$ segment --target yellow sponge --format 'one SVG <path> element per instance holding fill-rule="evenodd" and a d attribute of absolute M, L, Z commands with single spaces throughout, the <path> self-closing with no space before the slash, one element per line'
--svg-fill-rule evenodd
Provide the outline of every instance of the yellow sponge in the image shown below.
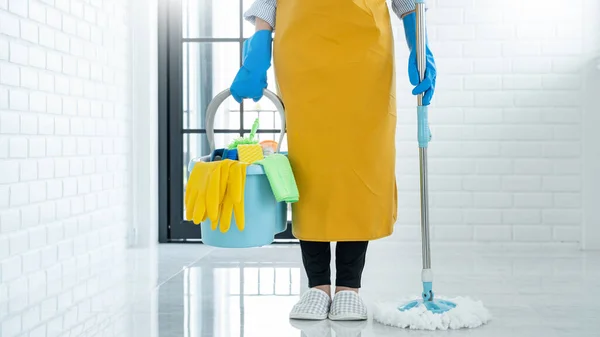
<path fill-rule="evenodd" d="M 251 144 L 249 145 L 238 145 L 238 151 L 239 161 L 252 164 L 257 161 L 264 159 L 263 150 L 261 144 Z"/>

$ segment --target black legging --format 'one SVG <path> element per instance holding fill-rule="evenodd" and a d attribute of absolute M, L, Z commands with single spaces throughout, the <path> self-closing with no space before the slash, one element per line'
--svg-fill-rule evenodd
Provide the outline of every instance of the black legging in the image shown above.
<path fill-rule="evenodd" d="M 336 248 L 336 286 L 340 287 L 361 288 L 361 278 L 365 263 L 365 259 L 368 242 L 338 242 Z M 329 242 L 318 242 L 300 241 L 303 262 L 308 278 L 310 288 L 323 285 L 331 285 L 331 272 L 330 268 L 331 258 L 331 247 Z"/>

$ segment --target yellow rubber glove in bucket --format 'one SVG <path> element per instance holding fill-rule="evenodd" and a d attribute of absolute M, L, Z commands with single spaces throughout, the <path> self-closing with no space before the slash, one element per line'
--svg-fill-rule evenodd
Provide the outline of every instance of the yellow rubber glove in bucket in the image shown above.
<path fill-rule="evenodd" d="M 207 215 L 213 217 L 218 212 L 220 201 L 220 178 L 214 175 L 215 170 L 220 173 L 219 167 L 221 162 L 199 162 L 194 165 L 187 184 L 184 200 L 185 200 L 186 210 L 185 214 L 186 220 L 191 221 L 197 225 L 206 219 Z"/>
<path fill-rule="evenodd" d="M 219 228 L 222 233 L 226 233 L 230 228 L 232 216 L 232 211 L 235 218 L 237 228 L 241 231 L 243 231 L 245 226 L 244 207 L 244 196 L 246 177 L 246 172 L 248 163 L 238 162 L 236 161 L 231 165 L 228 178 L 227 188 L 223 202 Z"/>
<path fill-rule="evenodd" d="M 227 159 L 219 162 L 221 167 L 212 174 L 216 176 L 215 172 L 219 170 L 219 201 L 216 216 L 212 217 L 209 215 L 211 222 L 211 229 L 216 231 L 221 215 L 222 205 L 224 200 L 228 185 L 229 177 L 230 170 L 232 165 L 235 161 Z"/>

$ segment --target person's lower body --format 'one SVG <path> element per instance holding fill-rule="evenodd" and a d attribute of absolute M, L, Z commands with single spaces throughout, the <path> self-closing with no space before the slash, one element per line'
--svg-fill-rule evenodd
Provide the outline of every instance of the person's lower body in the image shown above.
<path fill-rule="evenodd" d="M 365 304 L 359 296 L 358 291 L 361 287 L 362 274 L 364 267 L 368 241 L 346 242 L 338 242 L 336 246 L 336 273 L 335 292 L 332 301 L 331 292 L 331 242 L 324 242 L 300 241 L 303 263 L 309 282 L 309 289 L 291 311 L 290 317 L 297 319 L 322 319 L 329 318 L 333 320 L 367 320 L 367 312 Z"/>
<path fill-rule="evenodd" d="M 336 246 L 336 292 L 343 290 L 352 290 L 357 291 L 361 286 L 362 273 L 364 268 L 368 241 L 358 241 L 356 242 L 338 242 Z M 332 286 L 330 265 L 331 261 L 331 243 L 327 242 L 322 242 L 300 241 L 303 263 L 309 282 L 309 288 L 323 287 L 329 295 L 330 291 L 328 287 Z"/>
<path fill-rule="evenodd" d="M 366 308 L 358 296 L 367 242 L 390 236 L 397 218 L 396 155 L 396 136 L 397 116 L 393 32 L 386 0 L 360 1 L 287 0 L 278 2 L 276 15 L 277 29 L 273 42 L 273 59 L 278 93 L 285 106 L 286 130 L 289 157 L 301 199 L 292 205 L 292 235 L 302 241 L 304 264 L 312 287 L 292 310 L 291 317 L 309 319 L 366 319 Z M 331 296 L 329 268 L 331 253 L 328 242 L 338 242 L 336 292 L 330 307 Z M 333 144 L 337 145 L 334 152 L 322 148 Z M 319 308 L 313 311 L 301 311 L 312 306 Z"/>

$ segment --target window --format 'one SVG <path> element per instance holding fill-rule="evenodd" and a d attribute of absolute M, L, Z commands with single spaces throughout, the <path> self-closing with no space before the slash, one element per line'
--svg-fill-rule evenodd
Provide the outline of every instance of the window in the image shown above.
<path fill-rule="evenodd" d="M 160 226 L 159 237 L 161 242 L 178 241 L 192 241 L 201 239 L 200 227 L 184 220 L 184 194 L 190 160 L 210 154 L 206 135 L 205 114 L 207 106 L 215 95 L 229 87 L 241 64 L 243 41 L 254 33 L 254 27 L 243 19 L 243 12 L 248 9 L 254 0 L 171 0 L 160 2 L 159 17 L 159 57 L 160 163 Z M 224 147 L 235 138 L 249 134 L 252 124 L 257 117 L 260 121 L 259 140 L 277 140 L 281 126 L 275 106 L 266 98 L 256 103 L 250 100 L 238 104 L 231 96 L 219 108 L 215 122 L 215 140 L 217 147 Z M 276 92 L 273 68 L 268 73 L 269 90 Z M 279 235 L 278 239 L 293 239 L 288 225 L 288 232 Z M 287 144 L 283 142 L 282 150 L 287 150 Z"/>

